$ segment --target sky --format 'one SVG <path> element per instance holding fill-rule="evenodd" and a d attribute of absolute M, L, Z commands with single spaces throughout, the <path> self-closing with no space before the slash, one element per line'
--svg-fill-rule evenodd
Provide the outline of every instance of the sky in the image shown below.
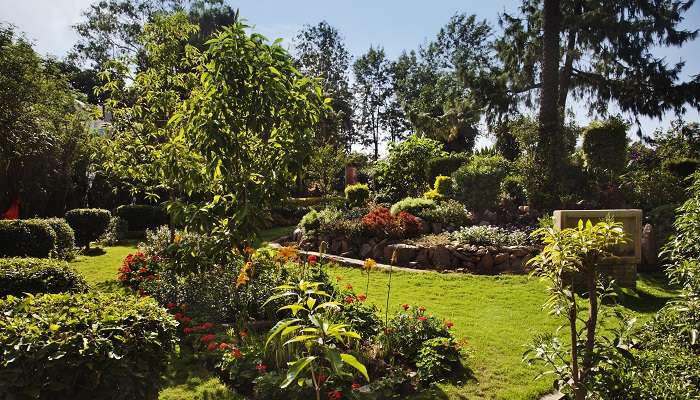
<path fill-rule="evenodd" d="M 354 0 L 350 1 L 318 0 L 226 0 L 233 8 L 239 8 L 241 16 L 257 31 L 271 39 L 282 38 L 287 45 L 300 29 L 307 24 L 315 24 L 324 20 L 338 29 L 344 38 L 349 51 L 354 56 L 359 56 L 371 46 L 382 46 L 389 57 L 394 58 L 404 50 L 414 49 L 434 37 L 440 28 L 456 13 L 473 13 L 497 26 L 498 13 L 515 11 L 521 0 L 437 0 L 429 1 L 407 0 Z M 95 0 L 0 0 L 0 20 L 14 25 L 35 43 L 35 49 L 40 53 L 63 57 L 70 49 L 78 37 L 71 26 L 81 20 L 81 10 L 85 9 Z M 656 53 L 675 63 L 680 59 L 686 62 L 683 78 L 700 74 L 700 38 L 682 48 L 659 49 Z M 668 115 L 660 121 L 642 118 L 642 131 L 647 135 L 658 127 L 667 128 L 675 116 Z M 700 1 L 687 13 L 684 27 L 691 29 L 700 29 Z M 576 118 L 581 124 L 591 120 L 580 103 L 575 108 Z M 692 109 L 684 117 L 689 120 L 700 121 L 700 114 Z M 488 138 L 481 138 L 479 146 L 489 144 Z"/>

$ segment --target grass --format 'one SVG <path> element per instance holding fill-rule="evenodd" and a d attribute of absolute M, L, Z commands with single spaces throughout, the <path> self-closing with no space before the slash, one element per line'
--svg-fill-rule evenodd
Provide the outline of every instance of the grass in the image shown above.
<path fill-rule="evenodd" d="M 553 332 L 560 323 L 540 308 L 546 299 L 545 285 L 537 280 L 522 276 L 479 276 L 464 274 L 454 274 L 393 272 L 389 311 L 397 311 L 403 303 L 426 306 L 428 312 L 453 321 L 455 335 L 465 340 L 470 356 L 468 363 L 474 374 L 468 381 L 437 385 L 429 392 L 417 397 L 424 399 L 440 398 L 445 399 L 535 399 L 551 390 L 551 379 L 533 380 L 542 369 L 529 366 L 521 361 L 525 346 L 536 333 Z M 209 377 L 189 355 L 181 355 L 168 372 L 168 385 L 161 393 L 161 400 L 193 400 L 197 399 L 224 400 L 236 398 L 217 379 Z M 624 289 L 620 291 L 619 306 L 637 315 L 641 323 L 649 318 L 670 299 L 678 295 L 662 275 L 641 275 L 636 290 Z M 113 290 L 117 289 L 116 272 L 124 257 L 135 250 L 135 241 L 123 245 L 105 248 L 101 255 L 79 257 L 72 263 L 85 277 L 95 290 Z M 386 305 L 386 297 L 389 274 L 385 272 L 372 272 L 367 300 L 375 303 L 383 310 Z M 365 292 L 366 278 L 358 269 L 334 267 L 330 271 L 331 277 L 339 277 L 342 285 L 351 284 L 358 293 Z M 290 226 L 265 233 L 264 240 L 270 240 L 291 232 Z"/>

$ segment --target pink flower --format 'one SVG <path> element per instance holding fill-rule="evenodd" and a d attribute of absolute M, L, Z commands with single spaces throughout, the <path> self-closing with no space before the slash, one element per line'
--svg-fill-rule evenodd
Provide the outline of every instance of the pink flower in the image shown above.
<path fill-rule="evenodd" d="M 257 364 L 256 367 L 257 371 L 262 374 L 266 373 L 267 369 L 267 367 L 266 365 L 261 363 L 262 364 Z"/>

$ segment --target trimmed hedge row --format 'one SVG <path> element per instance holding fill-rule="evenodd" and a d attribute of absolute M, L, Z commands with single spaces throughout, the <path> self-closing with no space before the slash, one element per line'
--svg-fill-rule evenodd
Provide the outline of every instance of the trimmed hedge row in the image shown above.
<path fill-rule="evenodd" d="M 169 221 L 168 216 L 163 208 L 159 206 L 145 205 L 121 205 L 115 211 L 115 215 L 127 222 L 129 231 L 144 231 L 147 229 L 155 229 L 163 225 L 167 225 Z"/>
<path fill-rule="evenodd" d="M 66 212 L 65 219 L 74 231 L 75 235 L 76 245 L 83 247 L 89 247 L 90 242 L 97 240 L 106 230 L 110 222 L 111 214 L 108 210 L 100 209 L 76 209 Z"/>
<path fill-rule="evenodd" d="M 74 232 L 64 219 L 57 218 L 45 219 L 7 220 L 0 220 L 0 257 L 33 257 L 44 258 L 54 256 L 62 258 L 70 258 L 75 245 Z"/>
<path fill-rule="evenodd" d="M 87 291 L 88 286 L 83 276 L 63 261 L 52 259 L 26 258 L 0 258 L 0 297 L 4 297 L 9 295 L 22 296 L 26 293 L 34 294 L 41 293 L 57 293 L 68 292 L 77 293 Z"/>
<path fill-rule="evenodd" d="M 157 398 L 168 360 L 176 345 L 176 321 L 152 299 L 116 294 L 47 294 L 22 298 L 8 297 L 0 302 L 0 398 L 29 399 L 124 399 L 151 400 Z"/>

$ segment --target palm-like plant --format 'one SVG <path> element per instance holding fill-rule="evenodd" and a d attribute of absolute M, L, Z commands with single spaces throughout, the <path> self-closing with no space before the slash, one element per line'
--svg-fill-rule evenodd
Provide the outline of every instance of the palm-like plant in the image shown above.
<path fill-rule="evenodd" d="M 288 299 L 294 301 L 279 308 L 278 311 L 290 311 L 292 316 L 279 321 L 271 330 L 266 343 L 266 348 L 273 342 L 281 343 L 281 347 L 290 351 L 295 360 L 288 363 L 289 369 L 286 378 L 280 386 L 284 388 L 295 382 L 301 386 L 309 381 L 315 391 L 317 400 L 321 398 L 321 391 L 329 377 L 352 377 L 353 373 L 347 372 L 347 366 L 357 370 L 369 381 L 366 367 L 351 354 L 343 351 L 349 347 L 352 341 L 361 339 L 359 334 L 351 330 L 348 324 L 334 322 L 329 313 L 339 310 L 341 305 L 337 302 L 331 300 L 331 295 L 320 289 L 321 283 L 302 280 L 295 285 L 290 284 L 278 286 L 275 293 L 265 303 L 279 299 Z"/>

